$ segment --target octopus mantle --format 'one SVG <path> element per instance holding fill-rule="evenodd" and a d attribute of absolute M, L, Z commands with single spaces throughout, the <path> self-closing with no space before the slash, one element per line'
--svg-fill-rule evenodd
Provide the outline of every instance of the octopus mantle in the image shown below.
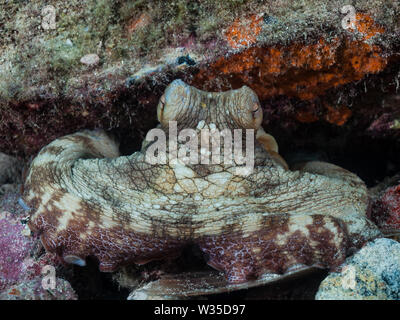
<path fill-rule="evenodd" d="M 166 164 L 148 164 L 144 155 L 151 142 L 144 141 L 142 150 L 129 156 L 120 156 L 117 143 L 103 131 L 83 131 L 60 138 L 43 148 L 32 163 L 26 179 L 23 200 L 31 208 L 30 229 L 39 234 L 46 250 L 55 252 L 67 262 L 84 265 L 86 256 L 96 256 L 101 271 L 113 271 L 119 266 L 131 263 L 142 264 L 154 260 L 178 256 L 183 248 L 189 244 L 197 244 L 208 258 L 208 264 L 216 269 L 224 271 L 229 282 L 237 283 L 258 277 L 266 272 L 282 273 L 292 266 L 300 264 L 333 268 L 342 263 L 351 248 L 358 247 L 366 241 L 379 236 L 379 231 L 366 217 L 367 191 L 363 182 L 355 175 L 337 166 L 321 162 L 308 162 L 289 169 L 279 154 L 275 140 L 260 128 L 262 113 L 256 94 L 247 87 L 222 93 L 207 93 L 189 86 L 178 80 L 169 85 L 158 106 L 158 116 L 161 130 L 168 131 L 168 121 L 176 120 L 179 128 L 197 128 L 200 121 L 205 127 L 211 124 L 219 129 L 256 129 L 254 169 L 248 176 L 235 174 L 235 164 L 187 165 L 177 161 Z"/>

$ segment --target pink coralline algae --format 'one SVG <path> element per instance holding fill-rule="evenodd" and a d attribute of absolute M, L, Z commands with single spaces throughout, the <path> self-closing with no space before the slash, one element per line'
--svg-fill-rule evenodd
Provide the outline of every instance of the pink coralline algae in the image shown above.
<path fill-rule="evenodd" d="M 25 223 L 22 222 L 25 217 L 24 211 L 16 205 L 17 199 L 16 195 L 7 195 L 0 205 L 0 300 L 31 299 L 74 299 L 78 298 L 68 282 L 59 278 L 55 279 L 56 285 L 54 290 L 49 291 L 42 286 L 42 279 L 47 274 L 42 274 L 43 267 L 48 266 L 56 266 L 59 262 L 56 256 L 48 253 L 38 256 L 37 253 L 41 247 L 40 241 L 37 237 L 33 237 L 26 235 Z"/>
<path fill-rule="evenodd" d="M 0 212 L 0 290 L 3 290 L 9 286 L 14 284 L 26 276 L 26 274 L 28 267 L 31 263 L 29 256 L 29 254 L 33 247 L 34 242 L 30 239 L 22 234 L 21 233 L 25 227 L 17 218 L 17 217 L 7 212 Z"/>

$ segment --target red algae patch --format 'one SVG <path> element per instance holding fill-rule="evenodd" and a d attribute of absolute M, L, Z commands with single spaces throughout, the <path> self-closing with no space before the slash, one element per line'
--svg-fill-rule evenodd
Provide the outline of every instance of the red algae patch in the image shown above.
<path fill-rule="evenodd" d="M 335 108 L 329 105 L 325 105 L 327 112 L 325 116 L 325 120 L 330 123 L 333 124 L 340 126 L 344 125 L 351 116 L 352 112 L 348 107 L 344 106 L 340 106 L 339 108 Z"/>

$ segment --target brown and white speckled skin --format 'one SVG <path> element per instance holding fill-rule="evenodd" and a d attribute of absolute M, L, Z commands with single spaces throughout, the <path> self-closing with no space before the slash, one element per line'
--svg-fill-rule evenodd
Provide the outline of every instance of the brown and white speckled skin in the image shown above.
<path fill-rule="evenodd" d="M 168 132 L 168 120 L 176 120 L 180 129 L 197 127 L 200 120 L 207 125 L 214 123 L 218 129 L 252 128 L 258 130 L 255 146 L 255 164 L 253 172 L 247 176 L 236 176 L 234 165 L 185 165 L 179 163 L 151 165 L 145 161 L 145 150 L 152 144 L 145 141 L 141 151 L 128 156 L 119 156 L 118 145 L 102 131 L 84 131 L 60 138 L 43 148 L 32 163 L 25 184 L 24 201 L 32 210 L 29 226 L 33 232 L 38 232 L 47 250 L 55 252 L 69 262 L 81 262 L 88 256 L 98 257 L 101 271 L 112 271 L 121 265 L 131 263 L 141 264 L 152 260 L 177 256 L 185 245 L 195 242 L 208 257 L 210 265 L 226 273 L 228 281 L 232 283 L 244 282 L 265 272 L 283 272 L 298 263 L 333 268 L 343 261 L 350 248 L 359 246 L 365 241 L 379 236 L 379 231 L 366 217 L 367 191 L 363 182 L 355 175 L 334 165 L 318 162 L 305 163 L 294 170 L 288 170 L 285 162 L 279 155 L 275 140 L 261 129 L 262 113 L 257 97 L 249 87 L 222 93 L 209 93 L 198 90 L 178 80 L 170 84 L 160 101 L 158 112 L 160 128 Z"/>

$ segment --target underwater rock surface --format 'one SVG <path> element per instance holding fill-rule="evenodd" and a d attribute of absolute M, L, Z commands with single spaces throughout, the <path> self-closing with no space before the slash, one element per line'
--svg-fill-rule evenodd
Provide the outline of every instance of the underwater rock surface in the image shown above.
<path fill-rule="evenodd" d="M 197 2 L 181 0 L 168 3 L 157 1 L 125 3 L 106 0 L 100 1 L 53 1 L 51 5 L 41 0 L 27 2 L 9 1 L 3 5 L 0 15 L 0 136 L 0 151 L 24 156 L 34 154 L 43 146 L 58 137 L 85 128 L 117 129 L 119 135 L 138 136 L 139 141 L 155 122 L 154 112 L 156 103 L 169 82 L 178 77 L 201 89 L 218 91 L 232 89 L 247 85 L 255 91 L 261 99 L 265 115 L 264 125 L 276 123 L 282 128 L 317 122 L 335 126 L 347 126 L 360 133 L 370 128 L 370 134 L 398 134 L 396 127 L 399 114 L 381 106 L 381 95 L 396 91 L 399 85 L 399 62 L 400 8 L 397 1 L 384 2 L 372 0 L 353 0 L 354 12 L 353 26 L 342 25 L 348 14 L 341 12 L 348 3 L 342 0 L 306 1 L 228 1 L 220 2 L 212 0 Z M 362 95 L 369 95 L 364 101 Z"/>
<path fill-rule="evenodd" d="M 343 265 L 340 273 L 331 273 L 321 284 L 318 292 L 316 295 L 316 300 L 398 300 L 400 297 L 400 243 L 390 239 L 382 238 L 370 242 L 354 255 L 348 259 Z"/>
<path fill-rule="evenodd" d="M 21 234 L 25 226 L 21 224 L 18 218 L 9 213 L 2 212 L 0 216 L 0 290 L 3 290 L 10 285 L 14 284 L 24 278 L 28 268 L 29 263 L 25 260 L 29 255 L 30 252 L 33 248 L 33 242 L 27 237 Z"/>

